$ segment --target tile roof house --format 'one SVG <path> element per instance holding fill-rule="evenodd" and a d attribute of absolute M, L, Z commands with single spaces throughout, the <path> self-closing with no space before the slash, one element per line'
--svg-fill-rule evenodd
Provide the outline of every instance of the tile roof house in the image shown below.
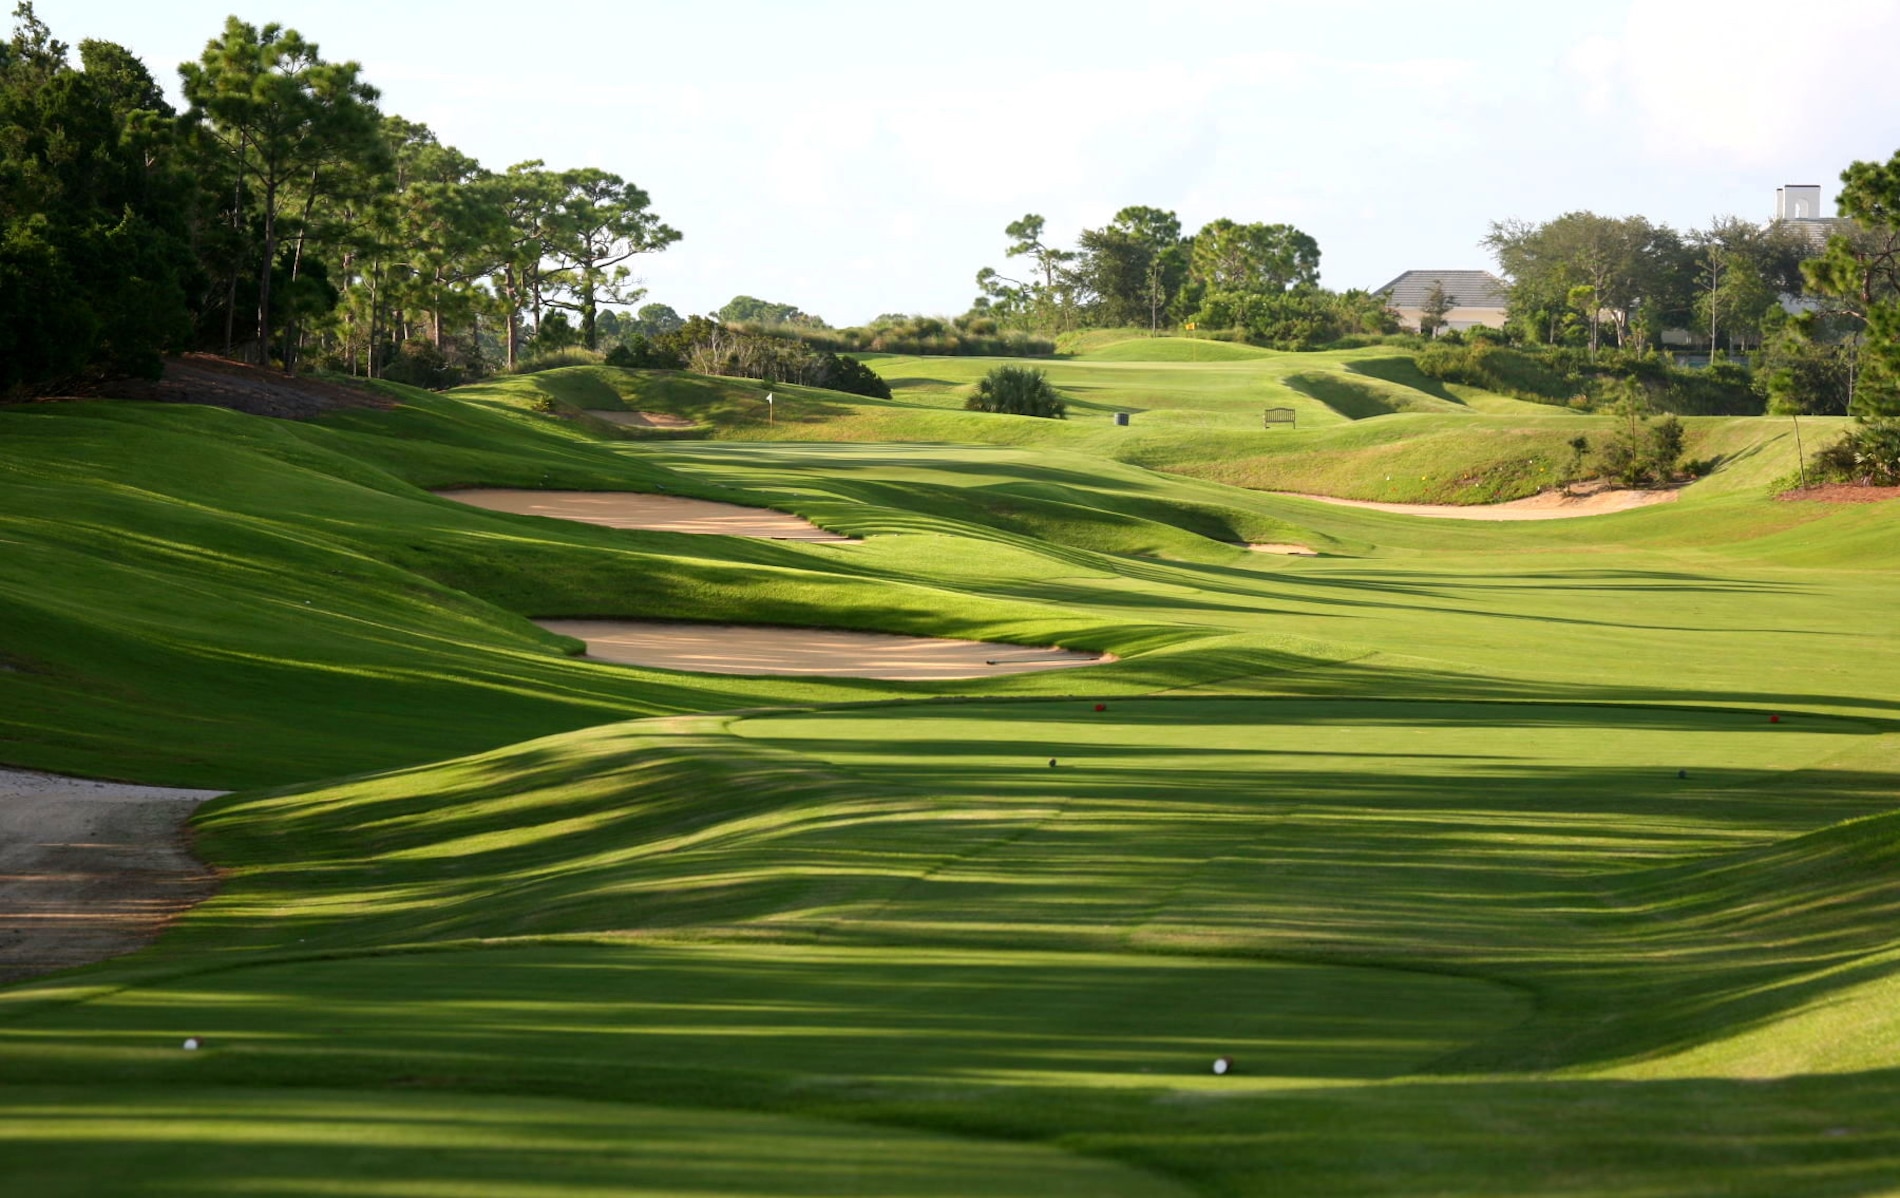
<path fill-rule="evenodd" d="M 1822 208 L 1822 189 L 1820 185 L 1786 185 L 1776 190 L 1774 222 L 1800 232 L 1817 253 L 1824 249 L 1829 238 L 1835 232 L 1848 232 L 1851 222 L 1824 215 Z"/>
<path fill-rule="evenodd" d="M 1402 274 L 1383 287 L 1375 289 L 1375 294 L 1384 294 L 1407 330 L 1417 331 L 1426 298 L 1435 282 L 1441 286 L 1455 305 L 1443 315 L 1448 329 L 1463 329 L 1479 325 L 1500 328 L 1505 324 L 1508 286 L 1495 275 L 1483 270 L 1411 270 Z"/>

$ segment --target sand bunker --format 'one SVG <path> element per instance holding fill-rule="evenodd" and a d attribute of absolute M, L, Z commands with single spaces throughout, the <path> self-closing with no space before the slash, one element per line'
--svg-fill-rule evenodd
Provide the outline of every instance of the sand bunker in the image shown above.
<path fill-rule="evenodd" d="M 1251 552 L 1298 556 L 1318 556 L 1317 551 L 1305 545 L 1294 543 L 1245 543 L 1244 547 Z"/>
<path fill-rule="evenodd" d="M 1563 491 L 1547 491 L 1531 497 L 1500 503 L 1480 505 L 1410 504 L 1355 500 L 1309 493 L 1277 492 L 1273 494 L 1356 508 L 1436 518 L 1488 521 L 1515 521 L 1561 519 L 1613 513 L 1674 501 L 1679 497 L 1677 491 L 1603 490 L 1567 496 Z"/>
<path fill-rule="evenodd" d="M 222 792 L 136 786 L 0 768 L 0 984 L 100 960 L 141 948 L 177 915 L 212 894 L 216 876 L 191 855 L 184 822 L 201 802 Z"/>
<path fill-rule="evenodd" d="M 820 542 L 851 542 L 855 539 L 824 530 L 797 516 L 774 510 L 672 496 L 624 492 L 556 491 L 501 489 L 469 489 L 437 492 L 441 497 L 491 510 L 571 520 L 617 528 Z"/>
<path fill-rule="evenodd" d="M 589 409 L 586 414 L 611 423 L 631 427 L 654 428 L 696 428 L 696 423 L 689 419 L 671 414 L 616 410 Z"/>
<path fill-rule="evenodd" d="M 752 675 L 806 675 L 918 681 L 965 679 L 1114 662 L 1114 656 L 972 641 L 839 631 L 616 620 L 545 620 L 536 622 L 550 631 L 586 641 L 590 659 L 692 672 Z"/>

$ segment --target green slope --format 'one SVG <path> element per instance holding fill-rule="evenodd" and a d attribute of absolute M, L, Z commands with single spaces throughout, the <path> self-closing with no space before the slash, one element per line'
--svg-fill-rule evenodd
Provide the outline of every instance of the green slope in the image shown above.
<path fill-rule="evenodd" d="M 903 387 L 890 403 L 781 386 L 775 424 L 751 382 L 583 368 L 501 380 L 441 397 L 388 387 L 399 406 L 296 425 L 186 407 L 75 403 L 0 410 L 0 762 L 149 781 L 261 787 L 207 805 L 195 833 L 225 886 L 145 953 L 0 992 L 0 1183 L 20 1192 L 759 1193 L 1869 1194 L 1900 1185 L 1886 1122 L 1896 1115 L 1894 804 L 1900 777 L 1900 508 L 1774 502 L 1770 486 L 1792 467 L 1790 430 L 1775 420 L 1690 421 L 1716 472 L 1669 506 L 1542 525 L 1435 522 L 1266 495 L 1258 487 L 1465 500 L 1534 488 L 1547 455 L 1594 420 L 1431 387 L 1388 349 L 1299 356 L 1105 337 L 1049 367 L 1083 392 L 1084 415 L 1140 400 L 1135 425 L 1017 420 L 955 410 L 982 360 L 875 359 Z M 578 662 L 529 616 L 660 616 L 978 636 L 1114 651 L 1118 665 L 951 685 L 706 677 Z M 867 540 L 805 546 L 615 530 L 485 512 L 427 494 L 459 485 L 651 490 L 775 506 Z M 580 414 L 617 405 L 696 417 L 703 440 L 631 439 Z M 1258 433 L 1244 424 L 1283 390 L 1312 426 Z M 1294 385 L 1392 408 L 1350 420 Z M 1245 553 L 1242 540 L 1309 543 L 1314 559 Z"/>

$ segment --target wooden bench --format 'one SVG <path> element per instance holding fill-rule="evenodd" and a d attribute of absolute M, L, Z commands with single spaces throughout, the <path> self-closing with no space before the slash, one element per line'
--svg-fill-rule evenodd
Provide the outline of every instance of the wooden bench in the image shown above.
<path fill-rule="evenodd" d="M 1269 429 L 1278 424 L 1290 426 L 1296 426 L 1296 411 L 1290 407 L 1266 408 L 1263 413 L 1263 427 Z"/>

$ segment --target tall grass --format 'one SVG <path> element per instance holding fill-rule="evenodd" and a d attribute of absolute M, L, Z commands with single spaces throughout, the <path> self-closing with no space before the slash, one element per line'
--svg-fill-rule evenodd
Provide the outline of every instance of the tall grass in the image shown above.
<path fill-rule="evenodd" d="M 518 374 L 532 374 L 571 366 L 602 365 L 607 356 L 602 352 L 577 346 L 572 346 L 549 351 L 519 360 L 509 373 Z"/>
<path fill-rule="evenodd" d="M 795 324 L 738 326 L 747 330 L 801 341 L 815 348 L 837 353 L 884 353 L 941 356 L 976 356 L 1031 357 L 1053 355 L 1057 349 L 1055 341 L 1020 330 L 1005 330 L 985 318 L 959 318 L 955 320 L 916 316 L 867 326 L 839 329 L 817 329 Z"/>

